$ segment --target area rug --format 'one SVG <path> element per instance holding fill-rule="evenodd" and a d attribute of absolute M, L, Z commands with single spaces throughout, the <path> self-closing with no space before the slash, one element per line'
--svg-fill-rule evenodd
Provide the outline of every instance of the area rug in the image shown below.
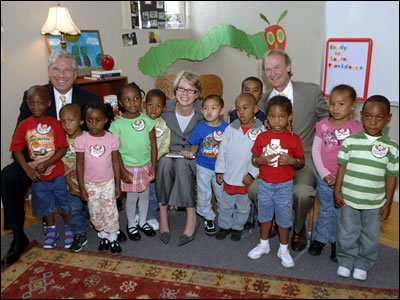
<path fill-rule="evenodd" d="M 33 242 L 28 250 L 19 261 L 1 272 L 1 298 L 53 298 L 78 298 L 82 299 L 95 298 L 139 298 L 143 299 L 166 298 L 210 298 L 214 299 L 223 298 L 298 298 L 302 299 L 311 298 L 399 298 L 399 290 L 377 289 L 284 277 L 253 273 L 196 266 L 157 260 L 153 260 L 84 251 L 73 253 L 61 248 L 43 249 L 38 242 Z"/>

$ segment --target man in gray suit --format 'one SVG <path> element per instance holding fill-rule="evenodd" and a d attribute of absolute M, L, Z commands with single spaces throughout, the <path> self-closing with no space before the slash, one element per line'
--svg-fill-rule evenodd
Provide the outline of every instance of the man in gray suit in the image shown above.
<path fill-rule="evenodd" d="M 306 247 L 306 233 L 305 222 L 308 212 L 312 208 L 315 196 L 316 177 L 317 175 L 312 159 L 312 145 L 315 134 L 315 123 L 329 116 L 329 111 L 327 103 L 319 86 L 313 83 L 297 82 L 291 81 L 291 60 L 287 53 L 279 49 L 273 49 L 265 54 L 263 58 L 263 69 L 269 82 L 273 88 L 269 90 L 260 102 L 259 106 L 264 109 L 269 99 L 274 96 L 279 95 L 283 95 L 291 100 L 293 107 L 293 124 L 294 132 L 300 136 L 305 153 L 305 167 L 299 170 L 295 170 L 293 193 L 293 208 L 295 211 L 293 226 L 294 231 L 292 237 L 291 246 L 294 251 L 300 251 Z M 253 201 L 257 201 L 258 186 L 257 184 L 250 187 L 249 192 L 249 196 Z"/>

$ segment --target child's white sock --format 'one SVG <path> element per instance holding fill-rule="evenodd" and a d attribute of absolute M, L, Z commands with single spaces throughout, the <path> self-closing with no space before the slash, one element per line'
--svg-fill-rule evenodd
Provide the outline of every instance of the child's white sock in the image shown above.
<path fill-rule="evenodd" d="M 111 243 L 112 242 L 116 241 L 118 236 L 117 232 L 111 232 L 113 233 L 108 233 L 108 239 Z"/>
<path fill-rule="evenodd" d="M 280 242 L 280 249 L 283 251 L 287 251 L 288 249 L 288 244 L 281 244 Z"/>
<path fill-rule="evenodd" d="M 260 239 L 260 245 L 264 248 L 268 247 L 269 245 L 269 239 L 266 240 Z"/>
<path fill-rule="evenodd" d="M 98 232 L 98 237 L 101 239 L 108 239 L 108 234 L 106 232 L 102 231 Z"/>

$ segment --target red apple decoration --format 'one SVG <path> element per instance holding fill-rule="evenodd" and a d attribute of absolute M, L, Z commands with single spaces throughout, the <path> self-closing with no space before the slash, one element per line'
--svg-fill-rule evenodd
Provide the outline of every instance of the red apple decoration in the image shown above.
<path fill-rule="evenodd" d="M 286 34 L 284 30 L 281 26 L 278 25 L 281 20 L 286 16 L 288 11 L 286 9 L 282 14 L 278 20 L 277 24 L 267 27 L 264 32 L 265 39 L 270 50 L 277 48 L 282 49 L 280 50 L 285 50 L 286 40 Z M 270 25 L 270 23 L 266 17 L 262 14 L 260 12 L 260 17 Z"/>
<path fill-rule="evenodd" d="M 114 60 L 111 55 L 104 55 L 102 59 L 101 60 L 101 64 L 104 70 L 112 70 L 114 66 Z"/>

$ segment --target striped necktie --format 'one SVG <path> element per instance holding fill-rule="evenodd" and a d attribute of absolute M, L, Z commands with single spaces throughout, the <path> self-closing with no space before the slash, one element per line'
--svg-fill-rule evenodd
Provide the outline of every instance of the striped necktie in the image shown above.
<path fill-rule="evenodd" d="M 66 96 L 62 95 L 60 96 L 61 104 L 61 109 L 65 104 L 66 106 Z"/>

